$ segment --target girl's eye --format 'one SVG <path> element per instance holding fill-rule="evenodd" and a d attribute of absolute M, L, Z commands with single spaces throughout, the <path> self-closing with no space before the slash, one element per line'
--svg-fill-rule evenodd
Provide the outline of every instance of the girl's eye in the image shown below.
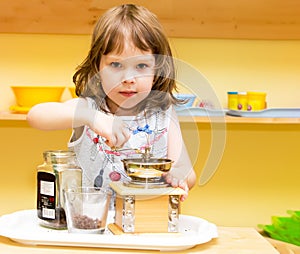
<path fill-rule="evenodd" d="M 114 68 L 121 68 L 122 66 L 122 64 L 118 62 L 112 62 L 110 65 Z"/>
<path fill-rule="evenodd" d="M 148 67 L 148 65 L 143 63 L 137 65 L 137 69 L 144 69 Z"/>

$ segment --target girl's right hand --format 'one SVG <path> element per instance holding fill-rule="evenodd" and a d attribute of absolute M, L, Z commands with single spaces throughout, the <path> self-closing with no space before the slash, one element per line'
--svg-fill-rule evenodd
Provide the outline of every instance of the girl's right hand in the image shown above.
<path fill-rule="evenodd" d="M 97 111 L 91 124 L 90 123 L 90 128 L 96 133 L 106 139 L 106 144 L 111 147 L 115 147 L 117 148 L 121 147 L 127 142 L 130 137 L 130 132 L 123 121 L 118 116 L 108 115 L 104 113 Z"/>

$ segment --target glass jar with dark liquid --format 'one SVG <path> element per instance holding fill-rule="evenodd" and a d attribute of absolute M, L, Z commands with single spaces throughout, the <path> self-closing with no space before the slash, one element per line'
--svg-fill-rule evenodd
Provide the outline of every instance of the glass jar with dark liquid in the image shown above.
<path fill-rule="evenodd" d="M 66 229 L 67 227 L 66 216 L 64 206 L 64 191 L 70 188 L 82 187 L 82 169 L 78 166 L 75 153 L 71 151 L 53 150 L 51 151 L 46 151 L 43 153 L 44 163 L 37 167 L 37 214 L 40 225 L 51 228 L 58 229 Z"/>

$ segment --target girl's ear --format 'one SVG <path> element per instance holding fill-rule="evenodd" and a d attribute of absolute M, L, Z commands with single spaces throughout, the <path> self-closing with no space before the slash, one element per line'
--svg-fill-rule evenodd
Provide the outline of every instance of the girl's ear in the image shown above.
<path fill-rule="evenodd" d="M 96 82 L 95 82 L 97 87 L 101 86 L 101 78 L 100 73 L 97 73 L 95 76 Z"/>

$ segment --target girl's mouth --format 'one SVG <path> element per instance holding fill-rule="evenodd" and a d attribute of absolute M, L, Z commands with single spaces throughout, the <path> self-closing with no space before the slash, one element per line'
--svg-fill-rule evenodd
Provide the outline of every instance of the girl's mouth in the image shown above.
<path fill-rule="evenodd" d="M 127 97 L 131 97 L 135 95 L 137 93 L 133 91 L 121 91 L 123 92 L 119 92 L 122 96 Z"/>

